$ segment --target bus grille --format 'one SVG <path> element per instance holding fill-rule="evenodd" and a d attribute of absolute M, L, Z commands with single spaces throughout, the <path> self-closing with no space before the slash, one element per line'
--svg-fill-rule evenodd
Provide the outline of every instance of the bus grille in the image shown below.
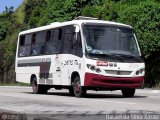
<path fill-rule="evenodd" d="M 129 75 L 133 72 L 131 71 L 123 71 L 111 70 L 106 70 L 104 71 L 108 74 L 117 75 Z"/>
<path fill-rule="evenodd" d="M 109 84 L 140 84 L 142 82 L 138 81 L 134 81 L 122 80 L 113 80 L 99 79 L 92 79 L 96 82 L 99 82 Z"/>

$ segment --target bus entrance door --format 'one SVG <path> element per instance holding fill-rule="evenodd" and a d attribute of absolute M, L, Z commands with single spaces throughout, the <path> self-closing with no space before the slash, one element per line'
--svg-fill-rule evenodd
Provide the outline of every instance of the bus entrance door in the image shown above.
<path fill-rule="evenodd" d="M 60 78 L 61 70 L 60 66 L 59 55 L 56 55 L 54 61 L 54 67 L 53 65 L 54 71 L 54 76 L 53 74 L 54 78 L 54 82 L 53 83 L 57 85 L 60 85 L 61 83 Z"/>

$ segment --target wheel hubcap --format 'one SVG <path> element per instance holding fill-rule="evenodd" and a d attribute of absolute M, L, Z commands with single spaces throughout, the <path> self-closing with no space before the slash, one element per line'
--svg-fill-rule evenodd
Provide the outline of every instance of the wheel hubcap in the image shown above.
<path fill-rule="evenodd" d="M 80 83 L 77 82 L 75 85 L 75 91 L 76 93 L 80 93 L 81 89 Z"/>

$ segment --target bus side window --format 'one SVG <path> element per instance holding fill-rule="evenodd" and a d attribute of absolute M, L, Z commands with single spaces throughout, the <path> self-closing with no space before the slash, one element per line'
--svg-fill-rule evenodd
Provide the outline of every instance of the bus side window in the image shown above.
<path fill-rule="evenodd" d="M 72 41 L 72 37 L 73 33 L 72 35 L 73 31 L 73 26 L 66 26 L 68 27 L 64 27 L 63 38 L 63 52 L 66 53 L 70 53 L 71 51 Z"/>
<path fill-rule="evenodd" d="M 29 38 L 28 36 L 30 35 L 22 35 L 24 36 L 20 36 L 19 47 L 18 56 L 21 57 L 25 57 L 29 55 L 30 51 L 30 45 L 28 41 L 29 41 L 28 37 Z"/>
<path fill-rule="evenodd" d="M 36 40 L 36 34 L 33 34 L 32 37 L 32 44 L 35 44 Z"/>
<path fill-rule="evenodd" d="M 39 31 L 41 32 L 37 32 L 36 35 L 36 44 L 38 55 L 41 55 L 45 54 L 46 43 L 45 45 L 46 41 L 46 35 L 47 31 Z"/>
<path fill-rule="evenodd" d="M 82 45 L 80 32 L 76 33 L 77 32 L 73 32 L 73 38 L 72 43 L 72 47 L 73 51 L 72 49 L 74 55 L 76 55 L 80 57 L 82 57 L 83 53 L 82 55 Z"/>
<path fill-rule="evenodd" d="M 32 47 L 31 51 L 31 55 L 38 55 L 38 48 L 39 50 L 38 44 L 35 43 L 37 43 L 36 39 L 37 41 L 36 36 L 36 35 L 35 32 L 32 36 L 32 40 L 31 49 Z"/>
<path fill-rule="evenodd" d="M 62 45 L 62 28 L 57 28 L 59 29 L 53 29 L 52 32 L 52 36 L 51 43 L 52 41 L 51 46 L 51 52 L 52 54 L 56 54 L 60 53 L 60 52 Z"/>
<path fill-rule="evenodd" d="M 57 29 L 59 30 L 58 36 L 58 40 L 61 40 L 62 38 L 62 29 L 61 28 Z"/>
<path fill-rule="evenodd" d="M 53 46 L 51 42 L 51 30 L 50 30 L 46 32 L 46 38 L 45 42 L 46 40 L 45 45 L 45 54 L 51 54 L 52 46 Z"/>
<path fill-rule="evenodd" d="M 20 36 L 19 47 L 19 54 L 18 52 L 19 57 L 27 56 L 26 55 L 26 51 L 24 46 L 25 44 L 25 36 Z"/>
<path fill-rule="evenodd" d="M 20 46 L 24 46 L 25 44 L 25 36 L 20 36 Z"/>

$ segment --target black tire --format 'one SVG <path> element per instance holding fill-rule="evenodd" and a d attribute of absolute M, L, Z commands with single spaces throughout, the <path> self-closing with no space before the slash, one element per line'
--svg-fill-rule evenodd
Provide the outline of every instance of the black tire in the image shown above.
<path fill-rule="evenodd" d="M 34 77 L 31 83 L 32 88 L 33 92 L 33 94 L 46 94 L 48 90 L 49 89 L 44 88 L 46 87 L 38 84 L 37 83 L 37 79 L 38 78 Z"/>
<path fill-rule="evenodd" d="M 73 84 L 73 90 L 74 96 L 79 97 L 84 97 L 86 94 L 86 89 L 85 88 L 81 86 L 80 81 L 80 77 L 78 76 L 76 77 L 75 78 Z M 71 92 L 72 92 L 72 91 L 71 90 Z"/>
<path fill-rule="evenodd" d="M 69 90 L 70 95 L 73 96 L 74 96 L 74 94 L 73 87 L 70 87 Z"/>
<path fill-rule="evenodd" d="M 123 97 L 133 97 L 135 93 L 135 89 L 133 88 L 131 89 L 123 89 L 121 90 L 122 92 Z"/>

